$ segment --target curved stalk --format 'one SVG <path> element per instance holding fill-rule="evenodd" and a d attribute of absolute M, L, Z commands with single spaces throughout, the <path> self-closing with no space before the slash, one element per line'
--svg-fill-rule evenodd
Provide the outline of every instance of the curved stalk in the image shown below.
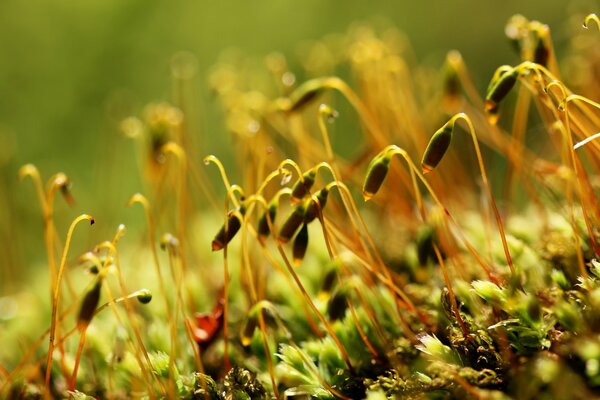
<path fill-rule="evenodd" d="M 55 334 L 57 323 L 57 313 L 59 304 L 61 280 L 64 269 L 66 265 L 66 261 L 73 233 L 77 224 L 85 220 L 90 222 L 90 224 L 94 224 L 94 219 L 90 215 L 82 214 L 73 221 L 70 226 L 67 234 L 66 241 L 56 279 L 52 301 L 52 309 L 51 324 L 49 342 L 49 346 L 47 362 L 45 377 L 46 387 L 49 388 L 52 363 L 52 358 L 55 345 Z"/>

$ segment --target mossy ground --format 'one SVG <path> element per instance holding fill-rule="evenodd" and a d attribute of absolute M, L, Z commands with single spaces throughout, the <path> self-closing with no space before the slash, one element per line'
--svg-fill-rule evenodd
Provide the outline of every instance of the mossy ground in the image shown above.
<path fill-rule="evenodd" d="M 509 21 L 507 32 L 519 52 L 520 64 L 499 67 L 483 97 L 475 88 L 459 53 L 452 50 L 440 72 L 413 64 L 398 32 L 378 33 L 359 27 L 346 37 L 320 43 L 338 69 L 351 70 L 353 85 L 334 76 L 316 77 L 299 84 L 282 54 L 270 54 L 262 71 L 244 71 L 241 59 L 216 65 L 209 82 L 225 111 L 240 179 L 230 183 L 228 171 L 214 155 L 198 160 L 195 141 L 186 128 L 186 104 L 157 103 L 122 122 L 122 132 L 137 142 L 140 173 L 146 183 L 146 194 L 130 197 L 131 212 L 143 212 L 147 223 L 132 240 L 122 226 L 98 245 L 69 244 L 91 217 L 83 215 L 74 221 L 68 235 L 56 228 L 53 211 L 56 193 L 70 201 L 70 180 L 58 173 L 45 184 L 33 164 L 20 169 L 21 179 L 32 178 L 41 208 L 48 263 L 22 294 L 0 299 L 0 339 L 9 344 L 0 356 L 0 395 L 10 398 L 200 398 L 223 399 L 307 398 L 381 399 L 388 398 L 593 398 L 600 394 L 600 267 L 597 142 L 575 145 L 599 131 L 600 105 L 593 101 L 600 87 L 593 73 L 584 81 L 561 77 L 561 62 L 572 71 L 593 71 L 600 58 L 594 49 L 599 40 L 595 15 L 584 19 L 592 30 L 578 32 L 564 61 L 554 53 L 549 27 L 517 15 Z M 337 112 L 325 104 L 337 104 L 356 120 L 352 133 L 336 129 Z M 591 35 L 596 41 L 578 40 Z"/>

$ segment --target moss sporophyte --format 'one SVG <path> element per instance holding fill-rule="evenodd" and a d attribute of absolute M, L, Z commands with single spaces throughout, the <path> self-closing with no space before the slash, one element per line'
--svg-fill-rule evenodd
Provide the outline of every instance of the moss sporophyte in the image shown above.
<path fill-rule="evenodd" d="M 598 30 L 571 26 L 572 44 L 555 52 L 549 26 L 517 15 L 507 23 L 506 34 L 517 51 L 515 62 L 498 67 L 485 91 L 472 82 L 467 62 L 453 49 L 438 70 L 417 64 L 395 30 L 379 34 L 364 26 L 352 28 L 344 39 L 315 42 L 331 61 L 329 74 L 296 84 L 296 77 L 315 75 L 292 69 L 283 54 L 269 54 L 264 68 L 245 69 L 243 56 L 217 65 L 208 77 L 231 133 L 233 155 L 206 155 L 204 169 L 190 122 L 194 112 L 186 97 L 149 105 L 143 115 L 127 117 L 120 126 L 125 136 L 139 144 L 139 174 L 146 194 L 135 193 L 127 204 L 140 205 L 145 223 L 126 234 L 121 224 L 112 238 L 95 244 L 85 240 L 81 222 L 95 223 L 89 214 L 80 214 L 64 232 L 67 221 L 55 217 L 54 194 L 60 193 L 73 210 L 78 208 L 76 187 L 64 173 L 54 174 L 45 185 L 33 163 L 20 168 L 19 178 L 31 178 L 41 210 L 46 261 L 28 285 L 29 295 L 0 297 L 0 336 L 20 345 L 0 351 L 0 398 L 82 398 L 284 399 L 593 398 L 600 397 L 600 215 L 599 196 L 600 105 L 593 100 L 600 92 Z M 598 17 L 580 16 L 585 28 L 600 28 Z M 24 315 L 7 313 L 17 302 Z M 351 72 L 344 80 L 334 75 L 334 71 Z M 110 224 L 98 217 L 100 233 Z"/>

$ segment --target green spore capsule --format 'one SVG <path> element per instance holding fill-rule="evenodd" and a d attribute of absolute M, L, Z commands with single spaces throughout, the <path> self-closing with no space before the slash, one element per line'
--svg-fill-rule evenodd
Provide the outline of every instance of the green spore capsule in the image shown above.
<path fill-rule="evenodd" d="M 486 93 L 489 92 L 500 78 L 504 74 L 513 70 L 513 67 L 509 65 L 501 65 L 495 70 L 491 80 L 490 81 L 486 89 Z"/>
<path fill-rule="evenodd" d="M 147 304 L 151 302 L 152 298 L 152 294 L 150 290 L 146 289 L 143 289 L 139 291 L 136 297 L 138 301 L 142 304 Z"/>
<path fill-rule="evenodd" d="M 290 96 L 286 111 L 292 112 L 300 110 L 309 104 L 327 89 L 324 79 L 313 79 L 302 83 Z"/>
<path fill-rule="evenodd" d="M 454 126 L 454 121 L 450 120 L 437 131 L 433 135 L 424 153 L 421 163 L 423 173 L 426 174 L 432 171 L 439 163 L 445 154 L 449 147 L 451 142 Z"/>
<path fill-rule="evenodd" d="M 240 333 L 240 341 L 242 346 L 246 347 L 250 345 L 254 334 L 254 332 L 258 325 L 258 319 L 259 313 L 252 310 L 244 322 L 242 329 Z"/>
<path fill-rule="evenodd" d="M 509 65 L 502 65 L 496 69 L 491 80 L 490 81 L 486 89 L 486 93 L 489 93 L 496 84 L 500 77 L 508 72 L 511 72 L 513 69 L 513 67 Z"/>
<path fill-rule="evenodd" d="M 392 157 L 383 153 L 380 154 L 373 158 L 368 167 L 367 174 L 363 186 L 363 197 L 365 201 L 370 200 L 380 189 L 386 177 L 389 170 L 389 165 Z"/>
<path fill-rule="evenodd" d="M 488 91 L 486 97 L 486 105 L 485 107 L 486 111 L 496 109 L 498 104 L 503 100 L 512 89 L 516 83 L 519 75 L 518 69 L 513 68 L 513 69 L 502 74 L 498 78 Z"/>
<path fill-rule="evenodd" d="M 454 99 L 459 96 L 462 88 L 458 71 L 462 63 L 462 56 L 458 51 L 454 50 L 448 53 L 443 70 L 443 93 L 447 98 Z"/>

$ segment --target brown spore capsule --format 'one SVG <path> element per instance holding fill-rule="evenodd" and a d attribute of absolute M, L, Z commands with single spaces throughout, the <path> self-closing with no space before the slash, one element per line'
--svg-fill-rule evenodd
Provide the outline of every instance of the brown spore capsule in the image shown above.
<path fill-rule="evenodd" d="M 512 89 L 516 83 L 518 78 L 519 72 L 514 67 L 511 71 L 503 73 L 495 82 L 488 91 L 486 97 L 486 111 L 496 108 L 499 103 L 503 100 Z"/>
<path fill-rule="evenodd" d="M 513 71 L 513 67 L 509 65 L 502 65 L 496 69 L 491 80 L 490 81 L 486 89 L 486 93 L 489 92 L 501 77 L 508 72 L 509 72 Z"/>
<path fill-rule="evenodd" d="M 150 290 L 144 289 L 138 292 L 140 293 L 136 296 L 136 297 L 138 301 L 142 304 L 147 304 L 151 302 L 152 298 L 152 293 Z"/>
<path fill-rule="evenodd" d="M 316 179 L 316 169 L 312 168 L 304 173 L 301 178 L 297 180 L 292 188 L 291 197 L 293 203 L 297 203 L 310 193 L 310 190 L 314 184 Z"/>
<path fill-rule="evenodd" d="M 371 161 L 368 167 L 367 174 L 363 186 L 363 197 L 365 201 L 370 200 L 380 189 L 386 177 L 389 170 L 390 157 L 380 154 Z"/>
<path fill-rule="evenodd" d="M 448 121 L 444 126 L 434 133 L 424 153 L 421 163 L 423 173 L 426 174 L 432 171 L 439 163 L 445 154 L 449 147 L 451 142 L 454 125 L 453 121 Z"/>
<path fill-rule="evenodd" d="M 334 293 L 328 302 L 327 307 L 327 312 L 331 321 L 333 321 L 342 319 L 345 315 L 346 311 L 348 307 L 348 290 L 341 285 Z"/>
<path fill-rule="evenodd" d="M 327 188 L 323 188 L 316 193 L 315 196 L 317 198 L 318 202 L 312 197 L 305 202 L 304 209 L 305 207 L 304 216 L 304 221 L 306 225 L 311 222 L 319 216 L 319 210 L 323 210 L 326 205 L 329 191 Z"/>
<path fill-rule="evenodd" d="M 80 329 L 88 325 L 91 321 L 93 317 L 99 302 L 101 291 L 101 279 L 98 279 L 90 290 L 86 293 L 81 305 L 77 319 L 77 325 Z"/>
<path fill-rule="evenodd" d="M 306 223 L 305 223 L 300 230 L 296 236 L 294 240 L 293 247 L 293 260 L 296 265 L 299 265 L 305 256 L 309 241 L 308 227 Z"/>
<path fill-rule="evenodd" d="M 223 225 L 212 241 L 212 251 L 218 251 L 224 248 L 233 238 L 237 233 L 241 227 L 242 222 L 237 212 L 230 211 L 227 216 L 227 223 Z"/>
<path fill-rule="evenodd" d="M 68 182 L 60 186 L 60 190 L 63 197 L 69 206 L 71 206 L 75 204 L 75 200 L 70 190 L 71 189 L 71 185 L 70 181 L 66 181 Z"/>
<path fill-rule="evenodd" d="M 325 300 L 329 299 L 334 288 L 334 286 L 337 281 L 337 271 L 334 267 L 326 273 L 323 279 L 319 295 L 320 300 Z"/>
<path fill-rule="evenodd" d="M 454 50 L 449 52 L 447 56 L 443 71 L 443 92 L 448 103 L 455 102 L 460 94 L 462 87 L 458 72 L 462 62 L 462 57 L 458 51 Z"/>
<path fill-rule="evenodd" d="M 433 227 L 429 226 L 424 226 L 419 229 L 416 240 L 417 248 L 417 254 L 420 266 L 426 265 L 429 258 L 433 256 L 435 257 L 434 249 L 433 249 L 435 237 L 435 231 Z"/>
<path fill-rule="evenodd" d="M 287 111 L 293 112 L 300 110 L 313 101 L 319 95 L 326 89 L 325 82 L 321 79 L 314 79 L 306 82 L 299 86 L 290 96 L 289 101 L 290 99 L 289 105 Z"/>
<path fill-rule="evenodd" d="M 278 237 L 278 241 L 281 243 L 287 243 L 294 235 L 300 226 L 304 221 L 304 206 L 296 206 L 284 223 L 280 230 Z"/>
<path fill-rule="evenodd" d="M 269 224 L 269 218 L 273 224 L 276 217 L 278 206 L 278 201 L 274 200 L 269 203 L 267 211 L 261 216 L 258 222 L 257 232 L 260 243 L 264 244 L 271 232 Z"/>
<path fill-rule="evenodd" d="M 256 328 L 258 325 L 258 312 L 251 312 L 245 321 L 240 334 L 240 339 L 242 346 L 246 347 L 250 345 Z"/>
<path fill-rule="evenodd" d="M 533 62 L 542 66 L 547 67 L 550 56 L 550 50 L 548 44 L 547 38 L 548 32 L 543 27 L 535 31 L 536 40 L 533 57 Z"/>

